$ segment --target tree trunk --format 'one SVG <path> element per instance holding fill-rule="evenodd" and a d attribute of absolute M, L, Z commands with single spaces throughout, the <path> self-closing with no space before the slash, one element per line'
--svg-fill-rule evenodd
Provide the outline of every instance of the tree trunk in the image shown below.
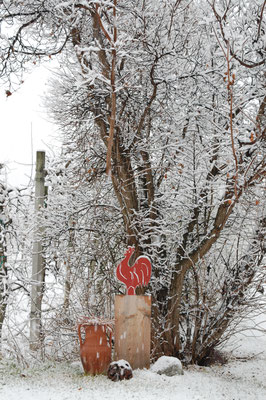
<path fill-rule="evenodd" d="M 6 264 L 7 258 L 5 254 L 6 252 L 6 239 L 4 230 L 7 224 L 4 221 L 3 215 L 4 207 L 3 203 L 0 203 L 0 349 L 1 347 L 2 333 L 2 329 L 5 317 L 8 297 L 8 288 L 7 269 Z"/>
<path fill-rule="evenodd" d="M 1 350 L 2 330 L 2 329 L 5 317 L 7 304 L 8 295 L 7 280 L 7 269 L 5 265 L 6 261 L 6 258 L 0 246 L 0 348 Z"/>

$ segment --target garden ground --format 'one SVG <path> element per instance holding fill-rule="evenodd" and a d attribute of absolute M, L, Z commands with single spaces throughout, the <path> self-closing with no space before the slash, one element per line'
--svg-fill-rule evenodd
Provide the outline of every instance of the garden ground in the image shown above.
<path fill-rule="evenodd" d="M 112 382 L 105 376 L 88 377 L 82 374 L 79 362 L 73 363 L 45 363 L 29 368 L 23 369 L 13 363 L 5 361 L 0 362 L 0 400 L 104 400 L 139 399 L 152 400 L 156 399 L 161 400 L 177 399 L 182 400 L 266 400 L 266 338 L 265 331 L 246 330 L 245 335 L 239 334 L 234 339 L 224 350 L 229 358 L 228 364 L 222 365 L 215 365 L 208 367 L 190 366 L 184 370 L 184 375 L 169 377 L 156 374 L 148 370 L 139 370 L 133 371 L 133 379 L 128 381 Z"/>

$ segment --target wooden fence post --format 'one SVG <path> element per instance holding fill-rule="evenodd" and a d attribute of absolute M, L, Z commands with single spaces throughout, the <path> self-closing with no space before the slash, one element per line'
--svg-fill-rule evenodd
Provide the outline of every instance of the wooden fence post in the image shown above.
<path fill-rule="evenodd" d="M 129 295 L 115 295 L 115 360 L 123 359 L 129 362 L 132 368 L 132 369 L 143 368 L 149 368 L 150 364 L 150 351 L 151 329 L 151 296 Z"/>
<path fill-rule="evenodd" d="M 41 331 L 41 310 L 43 294 L 43 288 L 45 277 L 45 268 L 43 255 L 42 238 L 43 228 L 40 219 L 40 212 L 44 205 L 44 201 L 46 193 L 44 182 L 45 178 L 45 152 L 38 151 L 36 155 L 36 164 L 35 187 L 35 225 L 33 245 L 32 264 L 31 300 L 30 327 L 30 350 L 36 350 L 40 347 Z"/>

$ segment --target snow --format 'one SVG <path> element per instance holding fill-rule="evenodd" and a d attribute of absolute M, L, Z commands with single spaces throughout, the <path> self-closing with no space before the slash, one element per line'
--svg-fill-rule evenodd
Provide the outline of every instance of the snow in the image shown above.
<path fill-rule="evenodd" d="M 266 400 L 266 341 L 265 332 L 256 332 L 251 330 L 234 338 L 231 344 L 228 344 L 225 350 L 230 359 L 226 365 L 216 365 L 209 367 L 190 366 L 184 369 L 184 374 L 171 377 L 160 375 L 151 370 L 133 370 L 133 379 L 126 381 L 113 382 L 103 375 L 94 377 L 83 375 L 80 362 L 72 363 L 45 363 L 26 369 L 21 369 L 13 363 L 8 363 L 4 360 L 0 361 L 0 400 L 7 400 L 98 400 L 138 399 L 153 400 L 157 399 L 164 400 L 172 399 L 185 400 Z M 230 349 L 233 345 L 235 350 Z"/>
<path fill-rule="evenodd" d="M 162 356 L 151 366 L 150 370 L 153 372 L 160 374 L 163 373 L 161 372 L 169 369 L 170 368 L 174 368 L 174 366 L 176 370 L 178 370 L 182 371 L 182 366 L 181 361 L 174 357 Z"/>

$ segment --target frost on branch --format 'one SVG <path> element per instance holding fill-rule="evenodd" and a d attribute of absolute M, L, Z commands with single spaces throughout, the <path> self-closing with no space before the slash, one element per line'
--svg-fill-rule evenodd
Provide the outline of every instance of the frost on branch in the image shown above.
<path fill-rule="evenodd" d="M 46 103 L 52 118 L 58 126 L 62 141 L 61 156 L 49 161 L 47 179 L 49 198 L 43 216 L 45 223 L 44 247 L 48 275 L 44 295 L 45 316 L 43 323 L 44 348 L 56 349 L 56 356 L 66 357 L 73 342 L 76 318 L 89 312 L 113 316 L 113 293 L 123 293 L 123 288 L 114 278 L 115 269 L 128 245 L 135 248 L 133 263 L 143 253 L 153 261 L 153 273 L 147 291 L 153 295 L 152 359 L 157 359 L 161 355 L 175 356 L 187 363 L 201 363 L 235 331 L 238 321 L 251 309 L 263 310 L 262 285 L 265 274 L 262 268 L 265 251 L 262 240 L 264 229 L 263 181 L 265 174 L 265 53 L 262 43 L 265 35 L 264 1 L 257 0 L 245 8 L 240 1 L 160 1 L 88 1 L 48 2 L 27 0 L 22 2 L 5 2 L 0 5 L 1 16 L 5 29 L 1 34 L 2 74 L 6 81 L 44 60 L 57 56 L 61 67 L 51 81 Z M 105 174 L 107 158 L 111 174 Z M 28 263 L 20 274 L 28 275 Z"/>

